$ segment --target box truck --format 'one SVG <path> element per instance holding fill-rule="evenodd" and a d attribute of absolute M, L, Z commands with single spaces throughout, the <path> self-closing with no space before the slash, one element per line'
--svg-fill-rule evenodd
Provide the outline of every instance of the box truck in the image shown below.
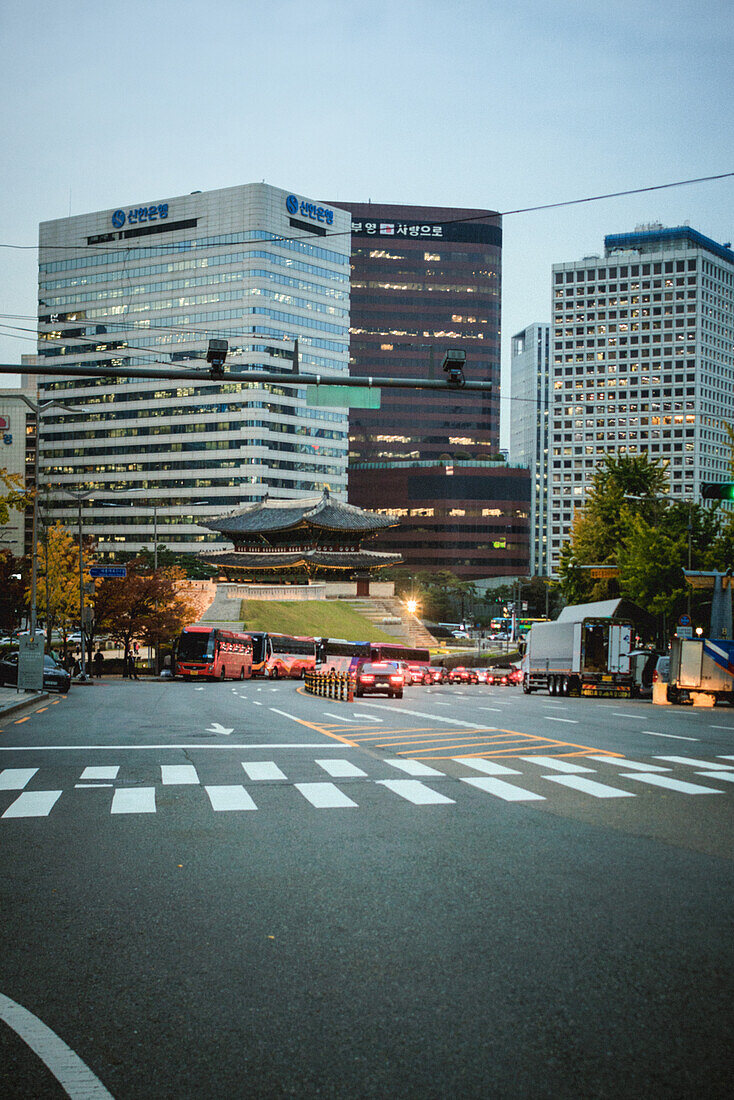
<path fill-rule="evenodd" d="M 552 695 L 631 697 L 634 681 L 630 659 L 634 638 L 634 628 L 631 621 L 595 616 L 569 620 L 534 624 L 527 637 L 526 649 L 522 659 L 523 691 L 527 693 L 545 689 Z"/>

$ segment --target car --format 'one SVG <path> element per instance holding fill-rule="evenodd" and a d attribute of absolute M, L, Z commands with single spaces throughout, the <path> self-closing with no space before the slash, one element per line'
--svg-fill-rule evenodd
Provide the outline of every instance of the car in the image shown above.
<path fill-rule="evenodd" d="M 670 656 L 659 656 L 653 673 L 652 682 L 656 683 L 660 682 L 664 683 L 668 683 L 670 670 Z"/>
<path fill-rule="evenodd" d="M 482 684 L 482 683 L 486 684 L 488 681 L 488 669 L 484 668 L 480 668 L 476 670 L 477 680 L 478 683 Z"/>
<path fill-rule="evenodd" d="M 427 666 L 413 662 L 408 662 L 408 666 L 411 676 L 411 682 L 415 684 L 421 684 L 426 685 L 432 682 Z"/>
<path fill-rule="evenodd" d="M 389 662 L 392 664 L 398 669 L 402 676 L 404 686 L 412 686 L 414 682 L 414 678 L 409 665 L 405 660 L 396 660 Z"/>
<path fill-rule="evenodd" d="M 509 680 L 510 684 L 521 684 L 523 680 L 523 674 L 522 669 L 517 667 L 513 667 L 509 673 Z"/>
<path fill-rule="evenodd" d="M 461 683 L 474 684 L 478 683 L 477 671 L 473 668 L 469 668 L 462 666 L 457 666 L 449 672 L 449 683 Z"/>
<path fill-rule="evenodd" d="M 404 682 L 403 673 L 397 668 L 395 663 L 385 662 L 366 662 L 360 668 L 356 676 L 355 695 L 361 697 L 366 694 L 385 693 L 394 698 L 402 698 Z"/>
<path fill-rule="evenodd" d="M 68 693 L 71 683 L 71 675 L 51 656 L 47 654 L 44 656 L 43 685 L 44 690 L 56 690 L 63 694 Z M 0 657 L 0 684 L 17 685 L 18 675 L 18 649 L 11 649 L 4 652 Z"/>
<path fill-rule="evenodd" d="M 506 686 L 510 684 L 510 670 L 505 668 L 490 668 L 488 671 L 488 676 L 487 683 L 490 685 L 497 685 Z"/>

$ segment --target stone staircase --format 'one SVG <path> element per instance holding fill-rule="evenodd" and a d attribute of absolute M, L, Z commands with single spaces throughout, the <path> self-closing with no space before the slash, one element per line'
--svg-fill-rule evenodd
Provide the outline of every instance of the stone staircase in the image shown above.
<path fill-rule="evenodd" d="M 408 612 L 401 601 L 396 597 L 376 597 L 372 598 L 345 598 L 343 602 L 372 622 L 386 633 L 391 634 L 406 645 L 434 648 L 438 647 L 438 643 L 416 616 Z"/>
<path fill-rule="evenodd" d="M 241 602 L 239 598 L 231 599 L 227 595 L 232 586 L 220 583 L 217 587 L 216 594 L 212 603 L 202 615 L 200 621 L 209 624 L 213 627 L 220 627 L 224 629 L 239 631 L 243 630 L 243 623 L 240 617 Z"/>

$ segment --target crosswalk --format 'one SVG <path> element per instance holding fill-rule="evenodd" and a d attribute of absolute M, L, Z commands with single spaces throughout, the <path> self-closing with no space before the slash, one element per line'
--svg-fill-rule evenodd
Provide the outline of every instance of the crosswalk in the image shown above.
<path fill-rule="evenodd" d="M 86 766 L 77 771 L 64 770 L 64 786 L 58 782 L 58 770 L 53 772 L 54 783 L 43 784 L 49 768 L 29 767 L 0 769 L 0 821 L 48 817 L 72 799 L 89 799 L 89 790 L 105 791 L 105 800 L 94 804 L 114 816 L 147 815 L 159 813 L 158 791 L 180 788 L 204 789 L 209 808 L 216 813 L 255 811 L 264 806 L 257 789 L 277 788 L 286 802 L 296 801 L 314 809 L 353 809 L 374 804 L 375 792 L 417 806 L 454 806 L 469 789 L 502 802 L 545 802 L 562 794 L 593 800 L 629 799 L 656 792 L 688 796 L 719 795 L 734 792 L 734 756 L 709 759 L 659 755 L 648 760 L 632 760 L 600 753 L 579 758 L 583 763 L 559 757 L 532 755 L 517 757 L 502 763 L 484 757 L 454 757 L 440 768 L 412 758 L 360 758 L 359 763 L 346 758 L 312 758 L 290 765 L 270 760 L 234 760 L 226 766 L 228 782 L 213 782 L 212 762 L 177 764 L 147 763 L 142 780 L 138 763 L 133 776 L 124 764 Z M 215 778 L 223 778 L 219 766 Z"/>

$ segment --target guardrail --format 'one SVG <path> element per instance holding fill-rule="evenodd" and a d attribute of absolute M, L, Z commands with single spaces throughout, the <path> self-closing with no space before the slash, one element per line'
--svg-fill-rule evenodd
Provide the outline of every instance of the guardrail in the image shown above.
<path fill-rule="evenodd" d="M 335 672 L 323 673 L 315 671 L 307 671 L 305 677 L 305 691 L 318 696 L 352 702 L 354 697 L 354 688 L 355 680 L 353 676 L 346 672 Z"/>

